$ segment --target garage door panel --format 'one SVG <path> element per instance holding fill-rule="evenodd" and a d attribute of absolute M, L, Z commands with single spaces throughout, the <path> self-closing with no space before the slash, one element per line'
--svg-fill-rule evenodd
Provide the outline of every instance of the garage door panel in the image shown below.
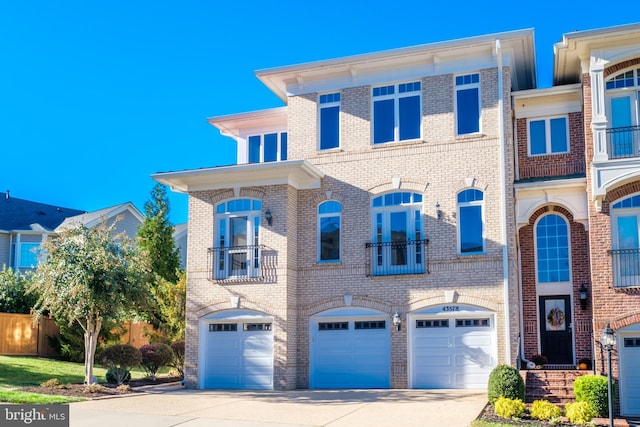
<path fill-rule="evenodd" d="M 620 391 L 621 409 L 624 415 L 632 415 L 636 416 L 640 415 L 640 335 L 622 337 L 619 350 L 620 370 Z"/>

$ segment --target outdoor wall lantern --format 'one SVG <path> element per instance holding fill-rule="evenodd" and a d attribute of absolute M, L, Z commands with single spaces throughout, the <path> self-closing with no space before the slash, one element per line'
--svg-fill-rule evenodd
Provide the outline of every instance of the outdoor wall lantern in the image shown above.
<path fill-rule="evenodd" d="M 439 219 L 443 218 L 442 217 L 442 211 L 439 202 L 436 202 L 435 207 L 436 218 Z"/>
<path fill-rule="evenodd" d="M 267 207 L 267 209 L 265 212 L 265 218 L 267 222 L 267 223 L 270 227 L 272 225 L 273 217 L 269 209 Z"/>
<path fill-rule="evenodd" d="M 399 314 L 397 313 L 399 312 L 395 312 L 395 313 L 393 316 L 392 323 L 396 326 L 396 330 L 399 331 L 401 330 L 401 324 L 402 322 Z"/>
<path fill-rule="evenodd" d="M 579 291 L 579 298 L 582 310 L 586 309 L 588 294 L 588 290 L 584 283 L 582 284 L 578 291 Z"/>
<path fill-rule="evenodd" d="M 600 342 L 603 347 L 607 352 L 608 370 L 607 369 L 608 385 L 608 398 L 609 420 L 609 426 L 614 427 L 613 414 L 612 380 L 612 364 L 611 355 L 613 348 L 615 344 L 615 333 L 608 322 L 603 332 L 600 341 Z"/>

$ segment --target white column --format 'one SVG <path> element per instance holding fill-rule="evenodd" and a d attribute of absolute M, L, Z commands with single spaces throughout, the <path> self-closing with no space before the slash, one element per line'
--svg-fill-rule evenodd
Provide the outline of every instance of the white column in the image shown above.
<path fill-rule="evenodd" d="M 608 160 L 606 135 L 607 121 L 605 110 L 605 97 L 604 70 L 605 60 L 591 56 L 589 71 L 590 72 L 591 84 L 592 118 L 591 129 L 593 134 L 594 154 L 593 162 L 595 163 Z"/>

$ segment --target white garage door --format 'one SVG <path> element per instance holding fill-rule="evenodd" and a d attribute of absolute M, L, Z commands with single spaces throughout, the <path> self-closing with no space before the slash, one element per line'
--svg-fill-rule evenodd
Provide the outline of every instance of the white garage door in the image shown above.
<path fill-rule="evenodd" d="M 464 306 L 452 305 L 429 310 L 409 316 L 410 322 L 410 371 L 412 388 L 450 388 L 483 389 L 487 387 L 489 374 L 496 365 L 496 346 L 494 317 L 491 313 Z"/>
<path fill-rule="evenodd" d="M 624 415 L 632 415 L 636 416 L 640 415 L 640 326 L 635 326 L 628 330 L 622 329 L 618 331 L 619 337 L 619 355 L 620 401 L 621 413 Z M 633 331 L 634 327 L 637 330 Z"/>
<path fill-rule="evenodd" d="M 389 316 L 373 310 L 357 309 L 337 309 L 313 317 L 310 322 L 310 388 L 390 388 L 390 343 Z"/>
<path fill-rule="evenodd" d="M 200 325 L 200 388 L 233 389 L 273 389 L 273 342 L 272 319 L 268 317 L 245 312 L 227 313 L 224 317 L 211 316 L 201 320 Z"/>

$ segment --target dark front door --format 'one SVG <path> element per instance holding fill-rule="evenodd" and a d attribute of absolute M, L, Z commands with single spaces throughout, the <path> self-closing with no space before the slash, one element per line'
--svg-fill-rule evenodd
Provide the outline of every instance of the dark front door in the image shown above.
<path fill-rule="evenodd" d="M 553 364 L 573 364 L 572 341 L 571 314 L 570 299 L 568 295 L 562 295 L 558 296 L 544 296 L 540 297 L 540 307 L 541 351 L 543 355 L 547 357 L 548 363 Z"/>

